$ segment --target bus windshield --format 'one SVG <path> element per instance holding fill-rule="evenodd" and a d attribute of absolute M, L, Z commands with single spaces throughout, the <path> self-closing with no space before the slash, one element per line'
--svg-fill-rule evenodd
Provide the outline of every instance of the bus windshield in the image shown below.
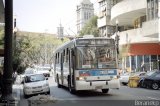
<path fill-rule="evenodd" d="M 105 47 L 101 46 L 85 46 L 81 47 L 77 47 L 77 58 L 76 58 L 77 60 L 76 65 L 78 69 L 87 68 L 106 68 L 104 69 L 109 68 L 116 68 L 116 52 L 114 46 Z"/>

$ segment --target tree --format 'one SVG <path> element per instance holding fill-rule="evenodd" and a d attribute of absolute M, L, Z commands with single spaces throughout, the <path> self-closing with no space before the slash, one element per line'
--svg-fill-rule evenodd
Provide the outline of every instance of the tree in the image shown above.
<path fill-rule="evenodd" d="M 53 36 L 54 35 L 41 34 L 37 33 L 23 32 L 17 32 L 16 36 L 16 48 L 14 52 L 13 61 L 13 70 L 18 72 L 19 73 L 23 73 L 24 69 L 30 65 L 30 64 L 34 64 L 51 63 L 53 57 L 53 53 L 56 48 L 61 44 L 69 40 L 65 38 L 63 42 L 59 39 Z"/>
<path fill-rule="evenodd" d="M 95 16 L 91 17 L 91 18 L 85 25 L 80 32 L 79 36 L 90 35 L 94 35 L 96 38 L 99 34 L 99 31 L 97 27 L 97 21 L 98 17 L 96 16 Z"/>

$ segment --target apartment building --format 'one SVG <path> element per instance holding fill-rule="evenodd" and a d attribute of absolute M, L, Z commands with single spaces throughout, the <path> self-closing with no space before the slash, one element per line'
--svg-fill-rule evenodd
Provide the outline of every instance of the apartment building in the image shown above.
<path fill-rule="evenodd" d="M 159 25 L 159 21 L 158 14 L 160 5 L 159 0 L 99 0 L 99 6 L 100 8 L 99 13 L 98 26 L 100 30 L 101 34 L 101 36 L 105 36 L 109 37 L 111 36 L 115 36 L 116 33 L 119 35 L 120 39 L 119 43 L 120 45 L 120 51 L 121 67 L 123 70 L 132 71 L 150 71 L 156 69 L 160 70 L 160 48 Z M 116 26 L 118 26 L 118 31 L 116 32 Z"/>
<path fill-rule="evenodd" d="M 77 11 L 76 9 L 77 15 L 77 33 L 79 33 L 85 25 L 88 20 L 94 15 L 94 10 L 93 3 L 90 2 L 90 0 L 80 0 L 79 5 L 77 5 Z"/>

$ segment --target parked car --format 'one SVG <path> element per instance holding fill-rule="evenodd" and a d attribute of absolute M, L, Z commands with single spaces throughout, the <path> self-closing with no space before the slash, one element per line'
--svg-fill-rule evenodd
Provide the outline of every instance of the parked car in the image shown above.
<path fill-rule="evenodd" d="M 131 76 L 129 76 L 133 78 L 134 77 L 138 77 L 140 79 L 144 77 L 145 77 L 146 73 L 147 72 L 136 72 Z"/>
<path fill-rule="evenodd" d="M 33 68 L 26 68 L 26 69 L 23 74 L 20 75 L 21 78 L 21 82 L 23 82 L 24 78 L 26 75 L 35 74 L 36 72 L 37 71 Z"/>
<path fill-rule="evenodd" d="M 160 71 L 154 71 L 147 73 L 146 77 L 142 78 L 139 83 L 139 85 L 140 87 L 151 88 L 155 90 L 158 90 L 160 87 Z"/>
<path fill-rule="evenodd" d="M 131 78 L 136 77 L 140 78 L 139 79 L 145 76 L 146 72 L 136 72 L 134 73 L 125 73 L 120 76 L 120 81 L 123 85 L 127 85 L 129 81 L 130 78 L 133 77 Z"/>
<path fill-rule="evenodd" d="M 35 94 L 39 94 L 43 93 L 50 94 L 50 91 L 49 84 L 44 75 L 42 74 L 33 74 L 31 75 L 27 75 L 26 74 L 25 79 L 23 83 L 23 88 L 24 96 L 25 98 L 31 95 Z"/>
<path fill-rule="evenodd" d="M 50 72 L 51 68 L 49 67 L 42 66 L 38 66 L 36 69 L 36 70 L 38 74 L 42 74 L 46 77 L 50 77 Z"/>
<path fill-rule="evenodd" d="M 120 83 L 124 84 L 122 85 L 127 85 L 129 80 L 129 75 L 130 77 L 131 73 L 125 73 L 121 75 L 120 76 Z"/>

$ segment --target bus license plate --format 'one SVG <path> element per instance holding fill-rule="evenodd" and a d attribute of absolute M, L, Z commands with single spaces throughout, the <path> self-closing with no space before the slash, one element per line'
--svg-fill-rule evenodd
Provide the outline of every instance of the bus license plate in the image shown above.
<path fill-rule="evenodd" d="M 95 89 L 102 89 L 102 86 L 96 86 Z"/>

